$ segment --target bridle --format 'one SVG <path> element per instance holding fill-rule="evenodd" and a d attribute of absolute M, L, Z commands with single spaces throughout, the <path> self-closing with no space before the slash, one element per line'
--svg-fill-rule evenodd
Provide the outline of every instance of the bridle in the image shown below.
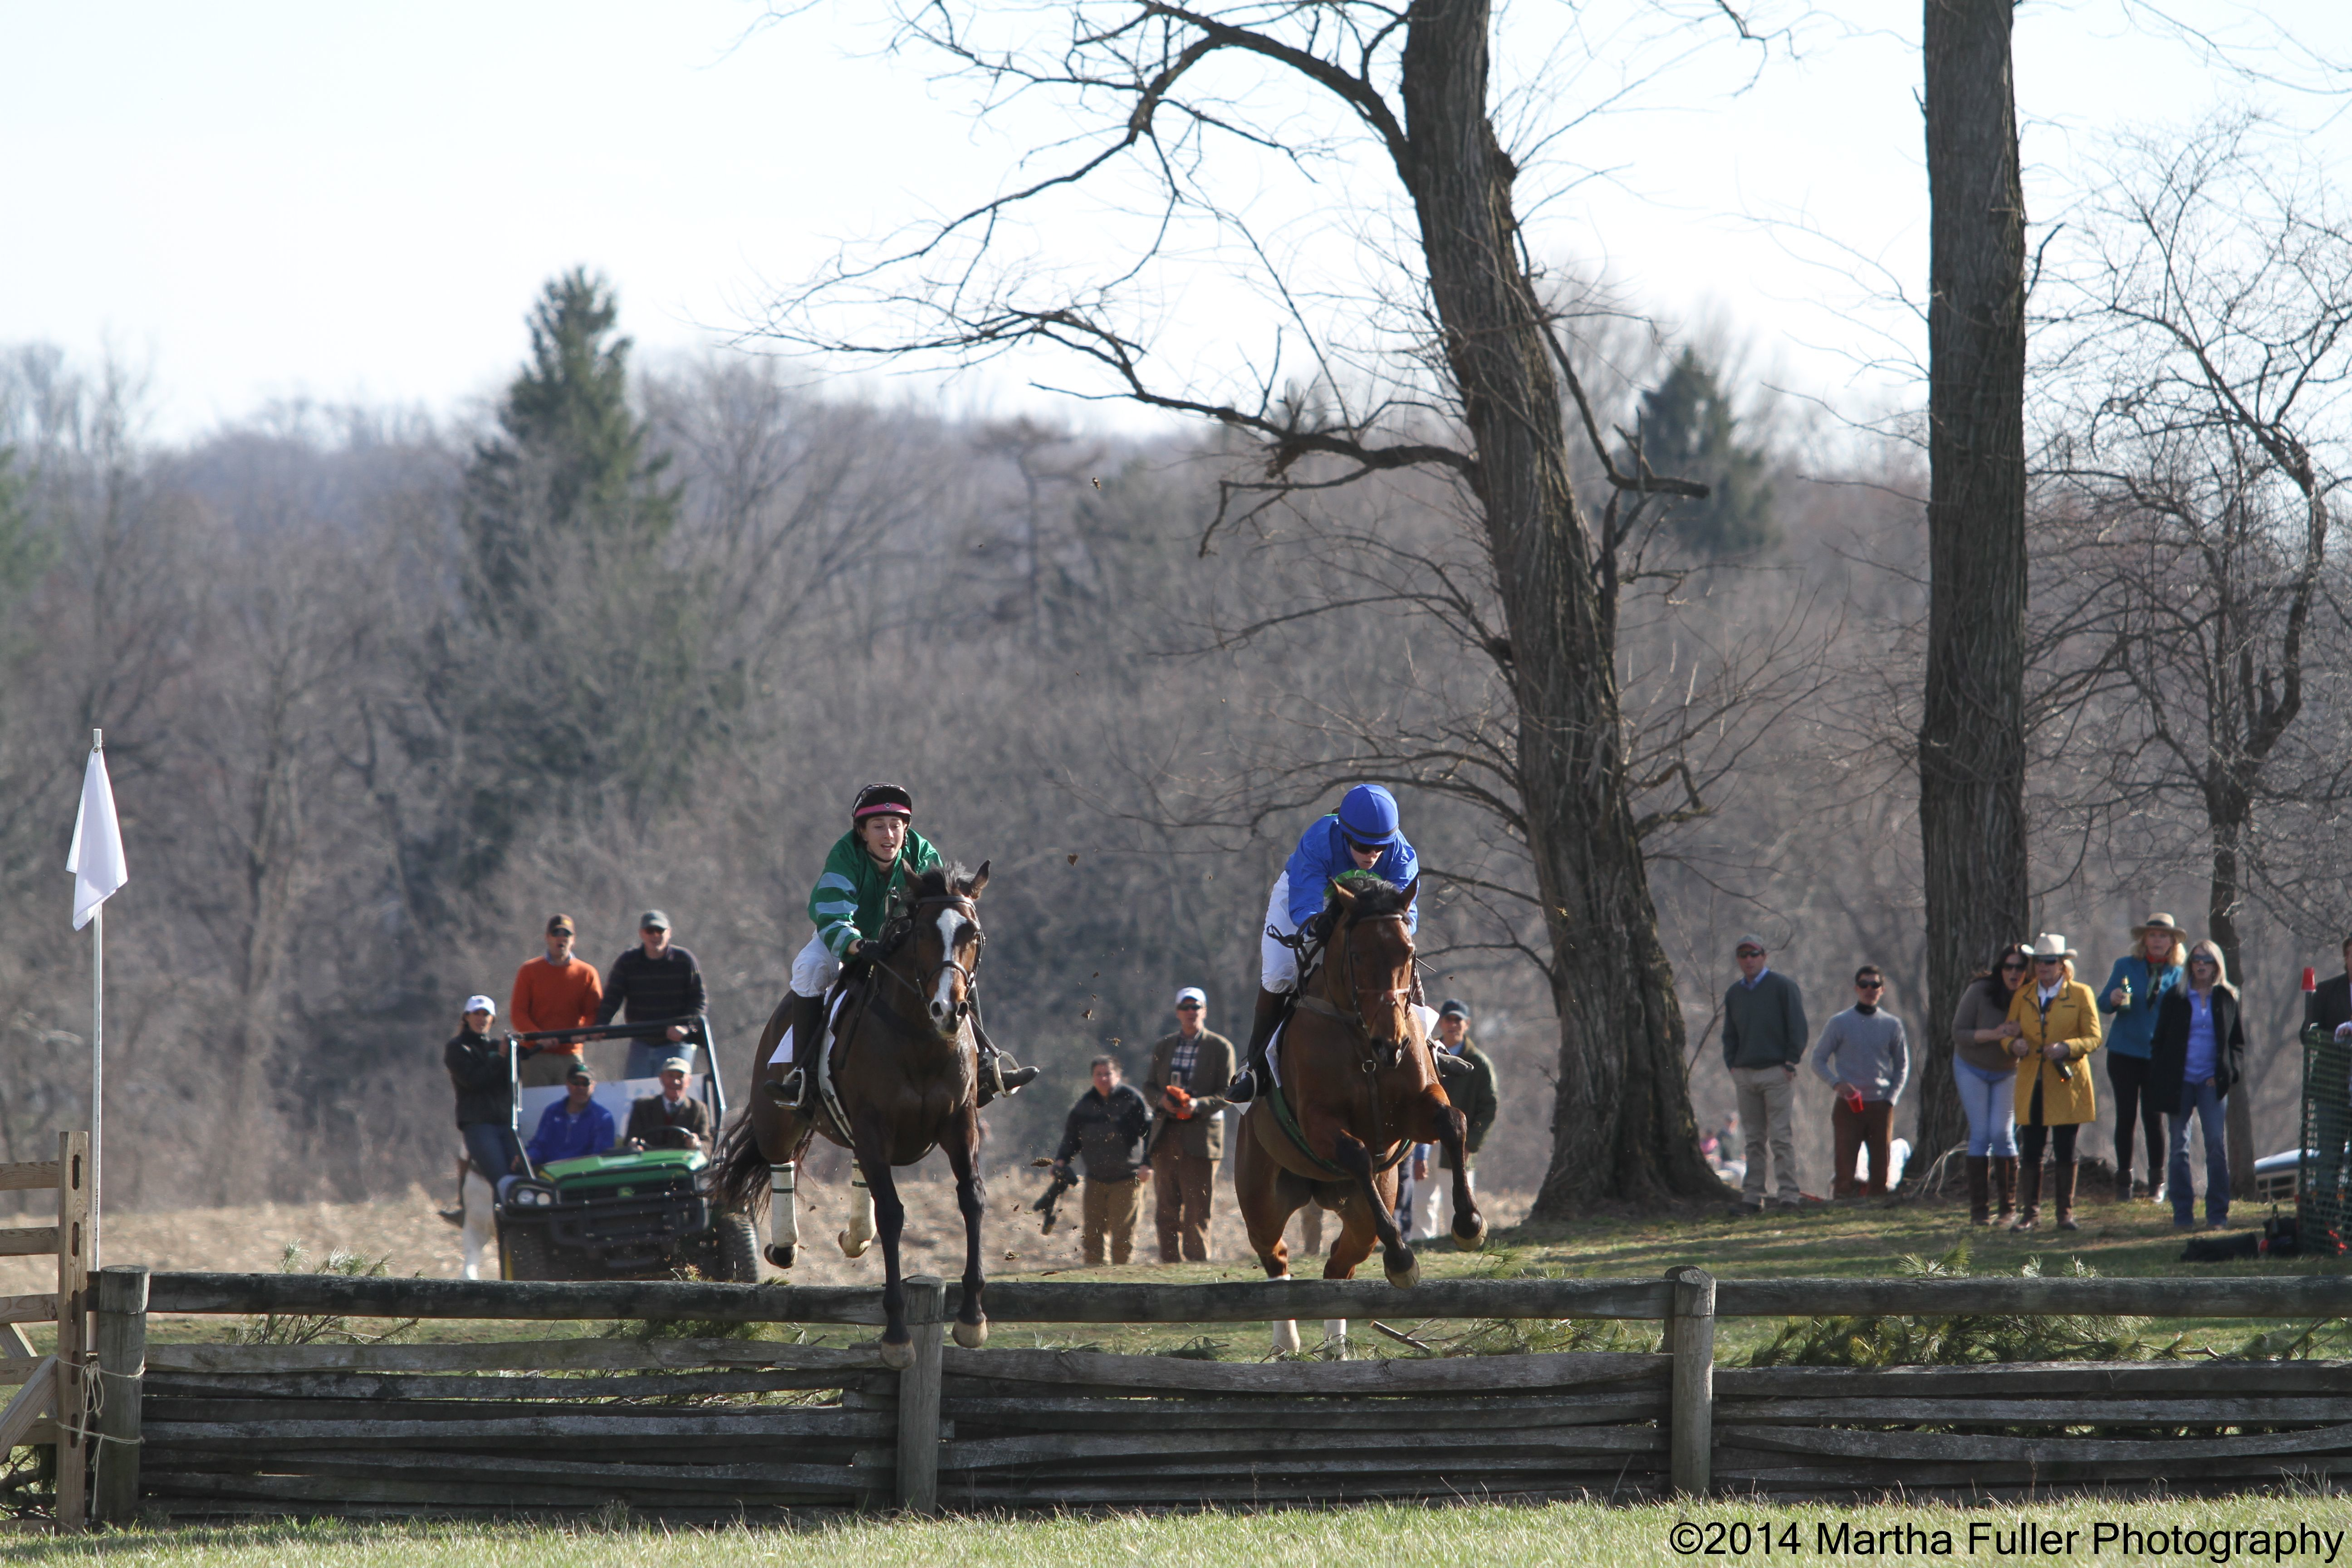
<path fill-rule="evenodd" d="M 944 975 L 951 969 L 963 979 L 963 993 L 951 1016 L 959 1026 L 973 1009 L 977 987 L 977 972 L 987 937 L 978 919 L 975 900 L 963 894 L 947 893 L 921 899 L 908 907 L 905 916 L 909 936 L 919 940 L 917 931 L 922 911 L 951 909 L 962 915 L 973 933 L 975 952 L 972 963 L 968 968 L 955 958 L 954 944 L 943 942 L 942 962 L 919 983 L 909 981 L 882 963 L 875 967 L 928 1006 L 928 999 Z"/>
<path fill-rule="evenodd" d="M 1363 1001 L 1366 996 L 1394 1000 L 1409 1009 L 1412 990 L 1412 984 L 1367 990 L 1357 981 L 1353 933 L 1357 925 L 1382 921 L 1406 922 L 1406 915 L 1401 911 L 1345 917 L 1325 943 L 1327 951 L 1335 945 L 1339 951 L 1341 968 L 1334 974 L 1346 987 L 1349 1010 L 1344 1013 L 1322 998 L 1300 994 L 1301 1005 L 1318 1001 L 1330 1016 L 1350 1028 L 1365 1045 L 1376 1047 L 1381 1044 L 1364 1017 Z M 1388 1055 L 1391 1067 L 1402 1053 L 1403 1038 L 1389 1042 Z M 1364 1072 L 1377 1071 L 1379 1065 L 1377 1050 L 1367 1055 L 1361 1064 Z M 1401 932 L 1406 945 L 1409 974 L 1412 950 L 1410 931 Z"/>

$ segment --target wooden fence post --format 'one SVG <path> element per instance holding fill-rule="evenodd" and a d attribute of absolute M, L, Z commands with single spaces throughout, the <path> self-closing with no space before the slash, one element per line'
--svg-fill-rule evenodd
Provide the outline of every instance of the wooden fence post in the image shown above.
<path fill-rule="evenodd" d="M 1667 1271 L 1673 1285 L 1672 1312 L 1668 1321 L 1667 1349 L 1673 1359 L 1670 1428 L 1671 1483 L 1677 1495 L 1705 1496 L 1710 1490 L 1716 1281 L 1710 1272 L 1685 1265 Z"/>
<path fill-rule="evenodd" d="M 936 1512 L 939 1505 L 940 1424 L 946 1288 L 942 1279 L 919 1275 L 905 1280 L 908 1316 L 915 1354 L 914 1363 L 899 1373 L 895 1500 L 901 1510 L 920 1513 Z"/>
<path fill-rule="evenodd" d="M 111 1266 L 98 1272 L 96 1294 L 96 1343 L 101 1402 L 97 1423 L 97 1477 L 94 1498 L 96 1518 L 108 1522 L 125 1523 L 135 1515 L 139 1492 L 142 1383 L 145 1366 L 148 1269 L 142 1266 Z"/>
<path fill-rule="evenodd" d="M 89 1190 L 89 1133 L 78 1131 L 60 1133 L 58 1186 L 57 1394 L 58 1460 L 57 1521 L 60 1530 L 79 1530 L 87 1524 L 89 1440 L 85 1426 L 87 1405 L 85 1395 L 89 1300 L 87 1244 Z"/>

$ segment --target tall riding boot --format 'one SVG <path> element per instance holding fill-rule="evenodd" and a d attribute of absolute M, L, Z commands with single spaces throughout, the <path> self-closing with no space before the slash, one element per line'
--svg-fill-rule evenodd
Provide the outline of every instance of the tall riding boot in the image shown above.
<path fill-rule="evenodd" d="M 1265 1069 L 1266 1053 L 1273 1036 L 1279 1026 L 1289 999 L 1288 994 L 1269 991 L 1260 987 L 1255 1004 L 1250 1037 L 1243 1068 L 1224 1091 L 1223 1098 L 1231 1103 L 1246 1104 L 1254 1098 Z"/>
<path fill-rule="evenodd" d="M 468 1158 L 460 1158 L 457 1163 L 457 1194 L 456 1206 L 452 1209 L 437 1211 L 439 1217 L 452 1226 L 462 1226 L 464 1220 L 464 1185 L 469 1164 Z"/>
<path fill-rule="evenodd" d="M 2014 1155 L 1991 1157 L 1990 1164 L 1998 1207 L 1994 1219 L 1995 1224 L 2005 1226 L 2013 1218 L 2018 1181 L 2018 1158 Z"/>
<path fill-rule="evenodd" d="M 1966 1169 L 1970 1207 L 1969 1219 L 1972 1226 L 1987 1226 L 1990 1222 L 1990 1178 L 1989 1156 L 1966 1156 Z"/>
<path fill-rule="evenodd" d="M 970 1017 L 975 1037 L 977 1060 L 976 1109 L 984 1107 L 996 1099 L 1016 1092 L 1037 1077 L 1041 1069 L 1036 1066 L 1011 1065 L 1013 1058 L 992 1045 L 975 1006 Z"/>
<path fill-rule="evenodd" d="M 2053 1174 L 2053 1198 L 2056 1215 L 2055 1229 L 2074 1231 L 2081 1228 L 2072 1215 L 2077 1183 L 2078 1166 L 2076 1161 L 2069 1160 L 2055 1164 Z"/>
<path fill-rule="evenodd" d="M 782 1081 L 771 1081 L 764 1087 L 772 1099 L 797 1111 L 806 1112 L 814 1101 L 816 1074 L 814 1069 L 817 1051 L 823 1049 L 824 996 L 805 996 L 794 992 L 791 1030 L 793 1045 L 793 1065 Z"/>
<path fill-rule="evenodd" d="M 2042 1184 L 2042 1163 L 2038 1158 L 2024 1163 L 2021 1170 L 2021 1205 L 2017 1216 L 2009 1228 L 2014 1232 L 2030 1231 L 2035 1228 L 2038 1219 Z"/>

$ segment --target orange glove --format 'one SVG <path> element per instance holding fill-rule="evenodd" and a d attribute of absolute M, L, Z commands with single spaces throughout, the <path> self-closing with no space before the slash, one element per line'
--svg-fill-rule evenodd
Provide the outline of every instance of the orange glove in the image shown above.
<path fill-rule="evenodd" d="M 1171 1084 L 1163 1089 L 1163 1102 L 1167 1110 L 1178 1120 L 1191 1120 L 1193 1114 L 1192 1098 L 1184 1089 Z"/>

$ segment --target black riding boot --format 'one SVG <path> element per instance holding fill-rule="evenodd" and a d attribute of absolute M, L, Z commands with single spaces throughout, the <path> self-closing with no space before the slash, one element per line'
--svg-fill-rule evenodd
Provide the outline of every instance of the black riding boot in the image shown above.
<path fill-rule="evenodd" d="M 1041 1069 L 1035 1066 L 1005 1065 L 1013 1059 L 992 1045 L 975 1008 L 971 1016 L 977 1049 L 977 1093 L 975 1109 L 983 1108 L 995 1099 L 1015 1093 L 1037 1077 Z"/>
<path fill-rule="evenodd" d="M 794 992 L 791 1031 L 794 1048 L 792 1068 L 782 1080 L 771 1080 L 763 1087 L 773 1100 L 797 1111 L 807 1111 L 814 1102 L 816 1075 L 811 1068 L 816 1058 L 814 1052 L 823 1048 L 824 996 L 803 996 Z"/>
<path fill-rule="evenodd" d="M 1223 1098 L 1233 1104 L 1246 1104 L 1254 1098 L 1265 1068 L 1267 1049 L 1289 999 L 1288 994 L 1259 989 L 1243 1068 L 1224 1091 Z"/>

